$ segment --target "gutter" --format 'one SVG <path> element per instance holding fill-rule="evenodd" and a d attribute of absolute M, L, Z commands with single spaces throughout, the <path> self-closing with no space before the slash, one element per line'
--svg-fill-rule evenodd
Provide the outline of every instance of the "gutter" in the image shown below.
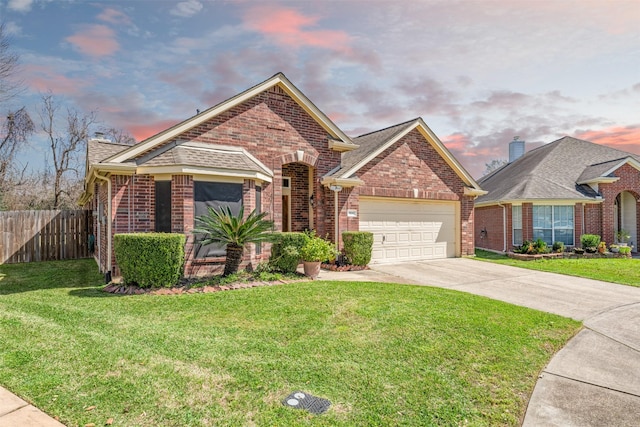
<path fill-rule="evenodd" d="M 107 265 L 106 276 L 105 281 L 107 277 L 110 279 L 112 266 L 112 204 L 112 188 L 111 181 L 109 178 L 99 175 L 97 171 L 94 171 L 94 175 L 96 179 L 99 179 L 107 183 L 107 191 L 108 195 L 107 202 L 107 209 L 108 213 L 107 218 Z"/>

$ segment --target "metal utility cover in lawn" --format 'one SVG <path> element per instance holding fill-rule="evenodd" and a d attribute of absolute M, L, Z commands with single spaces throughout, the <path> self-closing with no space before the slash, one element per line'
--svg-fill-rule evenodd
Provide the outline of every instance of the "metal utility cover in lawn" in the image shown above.
<path fill-rule="evenodd" d="M 329 400 L 313 396 L 305 392 L 295 391 L 288 396 L 282 401 L 283 405 L 298 409 L 304 409 L 315 414 L 321 414 L 327 411 L 332 403 Z"/>

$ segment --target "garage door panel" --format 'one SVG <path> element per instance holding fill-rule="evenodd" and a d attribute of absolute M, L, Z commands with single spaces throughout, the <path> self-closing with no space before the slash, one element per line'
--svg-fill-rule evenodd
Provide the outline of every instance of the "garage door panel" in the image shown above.
<path fill-rule="evenodd" d="M 456 203 L 426 202 L 422 203 L 393 199 L 384 200 L 380 199 L 372 200 L 360 199 L 360 230 L 373 232 L 374 236 L 374 242 L 372 254 L 372 262 L 377 263 L 451 257 L 456 254 Z"/>

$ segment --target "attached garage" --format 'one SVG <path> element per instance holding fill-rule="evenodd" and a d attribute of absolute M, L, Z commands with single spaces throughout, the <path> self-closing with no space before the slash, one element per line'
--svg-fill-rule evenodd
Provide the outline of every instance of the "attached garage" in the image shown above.
<path fill-rule="evenodd" d="M 459 202 L 450 202 L 387 198 L 367 198 L 361 197 L 359 205 L 359 230 L 372 232 L 374 236 L 372 263 L 387 263 L 403 261 L 436 259 L 459 256 Z"/>

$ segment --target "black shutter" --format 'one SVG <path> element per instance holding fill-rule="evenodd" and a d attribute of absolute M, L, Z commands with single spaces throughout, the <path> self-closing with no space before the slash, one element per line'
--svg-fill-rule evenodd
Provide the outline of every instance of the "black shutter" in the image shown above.
<path fill-rule="evenodd" d="M 155 181 L 155 232 L 171 232 L 171 181 Z"/>

